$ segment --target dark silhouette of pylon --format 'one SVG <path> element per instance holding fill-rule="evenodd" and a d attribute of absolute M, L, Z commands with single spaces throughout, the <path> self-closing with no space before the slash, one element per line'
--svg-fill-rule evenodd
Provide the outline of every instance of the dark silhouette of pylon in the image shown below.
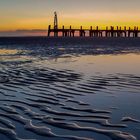
<path fill-rule="evenodd" d="M 57 32 L 58 28 L 58 23 L 57 12 L 55 10 L 54 15 L 54 36 L 58 36 L 58 30 Z"/>

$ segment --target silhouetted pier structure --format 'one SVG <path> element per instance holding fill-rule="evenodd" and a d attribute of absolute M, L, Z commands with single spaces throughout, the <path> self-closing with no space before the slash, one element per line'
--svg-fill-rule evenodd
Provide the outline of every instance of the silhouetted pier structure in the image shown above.
<path fill-rule="evenodd" d="M 64 27 L 63 25 L 62 28 L 57 28 L 51 29 L 51 25 L 49 25 L 48 30 L 48 36 L 55 36 L 72 37 L 78 36 L 81 37 L 89 36 L 90 37 L 140 37 L 140 31 L 138 27 L 129 28 L 123 27 L 124 28 L 120 27 L 116 26 L 118 27 L 110 26 L 112 27 L 106 27 L 106 29 L 99 29 L 99 27 L 98 26 L 94 28 L 92 26 L 88 29 L 83 29 L 82 25 L 79 29 L 73 29 L 71 25 L 69 28 L 69 29 Z"/>
<path fill-rule="evenodd" d="M 138 27 L 136 26 L 132 28 L 127 28 L 126 26 L 122 28 L 122 27 L 117 26 L 117 27 L 112 26 L 110 27 L 106 27 L 106 29 L 99 29 L 99 27 L 97 26 L 93 28 L 92 26 L 88 29 L 84 29 L 82 26 L 78 29 L 73 29 L 71 25 L 69 28 L 65 28 L 63 25 L 62 28 L 58 28 L 58 19 L 57 14 L 58 13 L 54 12 L 54 26 L 52 30 L 51 25 L 49 25 L 48 30 L 48 38 L 49 36 L 53 36 L 58 37 L 58 36 L 69 37 L 73 37 L 77 36 L 77 33 L 79 34 L 78 36 L 83 37 L 87 36 L 92 37 L 140 37 L 140 31 Z"/>

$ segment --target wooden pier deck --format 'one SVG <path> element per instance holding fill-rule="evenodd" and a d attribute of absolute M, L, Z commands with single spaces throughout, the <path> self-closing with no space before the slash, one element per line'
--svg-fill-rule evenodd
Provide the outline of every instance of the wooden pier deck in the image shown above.
<path fill-rule="evenodd" d="M 77 32 L 78 34 L 78 36 L 81 37 L 89 36 L 90 37 L 140 37 L 140 32 L 139 28 L 135 26 L 136 27 L 130 28 L 130 27 L 128 28 L 124 27 L 123 28 L 121 27 L 116 26 L 118 27 L 110 26 L 112 27 L 106 27 L 106 29 L 99 29 L 99 28 L 97 25 L 94 29 L 91 25 L 90 29 L 83 29 L 82 25 L 79 29 L 72 29 L 71 25 L 68 30 L 68 28 L 66 29 L 63 25 L 62 28 L 55 29 L 51 29 L 51 25 L 49 25 L 48 30 L 48 38 L 49 36 L 53 36 L 58 37 L 58 36 L 69 37 L 73 37 L 77 36 Z"/>

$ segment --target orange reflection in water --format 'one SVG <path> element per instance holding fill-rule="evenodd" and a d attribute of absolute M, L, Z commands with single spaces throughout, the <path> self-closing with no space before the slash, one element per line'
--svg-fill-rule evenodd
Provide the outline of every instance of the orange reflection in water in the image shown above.
<path fill-rule="evenodd" d="M 72 69 L 72 70 L 88 74 L 90 75 L 98 73 L 98 72 L 102 74 L 111 73 L 125 73 L 140 74 L 140 55 L 138 54 L 120 54 L 118 55 L 84 55 L 77 57 L 69 56 L 71 57 L 64 57 L 52 59 L 48 61 L 46 61 L 46 65 L 44 62 L 41 64 L 48 66 L 48 63 L 50 67 L 58 69 Z"/>
<path fill-rule="evenodd" d="M 12 54 L 16 54 L 20 51 L 19 50 L 13 49 L 0 49 L 0 55 L 7 55 Z"/>

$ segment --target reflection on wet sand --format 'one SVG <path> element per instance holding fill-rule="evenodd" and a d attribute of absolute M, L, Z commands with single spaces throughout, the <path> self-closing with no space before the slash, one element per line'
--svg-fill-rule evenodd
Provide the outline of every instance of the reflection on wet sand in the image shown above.
<path fill-rule="evenodd" d="M 17 54 L 19 51 L 15 49 L 14 50 L 12 49 L 0 49 L 0 55 L 10 55 Z"/>

